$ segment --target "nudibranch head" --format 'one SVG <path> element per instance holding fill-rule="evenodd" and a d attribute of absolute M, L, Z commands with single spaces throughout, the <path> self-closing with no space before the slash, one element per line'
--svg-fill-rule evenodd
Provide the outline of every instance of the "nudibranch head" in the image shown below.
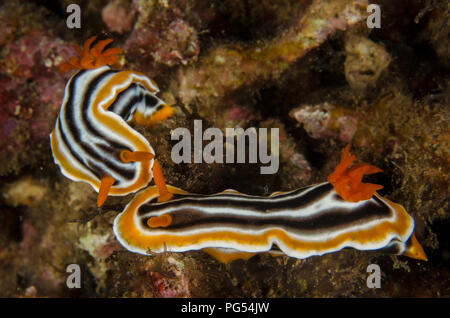
<path fill-rule="evenodd" d="M 328 180 L 333 186 L 337 194 L 344 200 L 350 202 L 357 202 L 371 199 L 375 194 L 377 197 L 376 191 L 383 188 L 383 186 L 370 183 L 363 183 L 362 179 L 364 175 L 372 174 L 382 172 L 382 170 L 375 166 L 364 163 L 354 165 L 349 167 L 356 157 L 349 154 L 350 144 L 343 149 L 340 162 L 332 173 L 328 176 Z M 401 254 L 415 259 L 427 261 L 426 255 L 422 247 L 416 238 L 413 231 L 406 242 L 399 242 L 394 239 L 386 249 L 393 247 L 396 245 L 401 245 L 400 249 L 402 252 L 396 254 Z M 402 211 L 406 214 L 403 207 L 385 198 L 382 198 L 391 206 L 398 211 Z"/>
<path fill-rule="evenodd" d="M 111 65 L 117 60 L 117 55 L 122 53 L 121 48 L 111 48 L 104 50 L 106 46 L 112 42 L 112 39 L 107 39 L 99 41 L 91 48 L 92 43 L 96 40 L 97 36 L 93 36 L 86 41 L 82 49 L 76 44 L 76 49 L 78 54 L 78 58 L 74 57 L 70 57 L 68 62 L 61 63 L 58 68 L 61 73 L 65 72 L 72 69 L 92 69 L 100 67 L 106 65 Z"/>
<path fill-rule="evenodd" d="M 365 175 L 381 172 L 382 170 L 377 167 L 363 163 L 355 165 L 349 168 L 349 167 L 354 160 L 356 156 L 350 156 L 349 151 L 351 145 L 347 145 L 342 153 L 340 162 L 333 172 L 328 176 L 328 180 L 333 186 L 336 192 L 345 200 L 351 202 L 357 202 L 363 200 L 367 200 L 371 198 L 377 190 L 383 188 L 383 186 L 369 183 L 363 183 L 361 178 Z"/>

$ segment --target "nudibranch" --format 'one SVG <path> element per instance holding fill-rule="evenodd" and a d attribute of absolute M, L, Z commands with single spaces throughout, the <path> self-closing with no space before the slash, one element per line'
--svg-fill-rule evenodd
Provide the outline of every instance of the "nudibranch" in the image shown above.
<path fill-rule="evenodd" d="M 346 147 L 342 155 L 341 162 L 326 182 L 287 192 L 278 192 L 266 197 L 247 195 L 234 190 L 228 190 L 212 195 L 192 194 L 178 188 L 168 186 L 170 191 L 175 196 L 172 200 L 161 203 L 152 202 L 158 195 L 158 188 L 149 187 L 138 194 L 114 220 L 114 231 L 117 238 L 126 249 L 141 254 L 168 252 L 182 252 L 201 249 L 223 262 L 229 262 L 238 258 L 246 259 L 258 253 L 284 254 L 301 259 L 333 252 L 349 247 L 361 250 L 379 250 L 389 253 L 408 256 L 420 260 L 426 260 L 426 256 L 414 233 L 414 221 L 401 205 L 392 202 L 376 193 L 382 186 L 360 182 L 364 174 L 379 172 L 378 168 L 365 164 L 361 164 L 348 168 L 355 157 L 348 155 L 349 147 Z"/>
<path fill-rule="evenodd" d="M 160 166 L 155 158 L 155 152 L 147 140 L 128 124 L 134 119 L 139 125 L 151 125 L 173 114 L 173 109 L 156 96 L 159 90 L 155 82 L 143 74 L 137 72 L 112 70 L 109 65 L 113 64 L 121 50 L 117 48 L 104 49 L 113 40 L 109 39 L 100 41 L 91 47 L 96 38 L 92 37 L 86 41 L 83 50 L 76 46 L 80 58 L 71 57 L 68 63 L 62 63 L 58 69 L 63 72 L 73 69 L 80 69 L 67 82 L 62 103 L 55 127 L 50 135 L 52 151 L 55 163 L 59 165 L 62 173 L 71 180 L 88 182 L 98 193 L 97 205 L 101 206 L 109 195 L 125 195 L 136 191 L 146 186 L 153 177 L 161 195 L 157 200 L 162 201 L 170 199 L 172 195 L 167 190 Z"/>

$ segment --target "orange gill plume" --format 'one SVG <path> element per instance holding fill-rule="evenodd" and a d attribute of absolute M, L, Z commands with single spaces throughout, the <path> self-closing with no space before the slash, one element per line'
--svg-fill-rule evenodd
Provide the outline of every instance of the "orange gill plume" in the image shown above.
<path fill-rule="evenodd" d="M 116 61 L 118 54 L 122 54 L 122 50 L 119 48 L 111 48 L 104 50 L 106 46 L 114 40 L 110 39 L 100 40 L 91 48 L 92 43 L 97 39 L 96 35 L 86 40 L 82 49 L 76 44 L 76 49 L 78 53 L 78 58 L 74 57 L 70 57 L 68 62 L 61 63 L 57 69 L 62 73 L 69 71 L 67 70 L 76 69 L 92 69 L 100 67 L 106 65 L 111 65 Z"/>
<path fill-rule="evenodd" d="M 341 197 L 343 199 L 350 202 L 356 202 L 370 199 L 377 190 L 383 188 L 383 186 L 369 183 L 363 183 L 361 178 L 365 175 L 381 172 L 382 170 L 375 166 L 363 163 L 354 165 L 349 168 L 349 167 L 356 157 L 349 154 L 350 145 L 347 145 L 342 153 L 340 162 L 333 172 L 328 176 L 328 180 L 333 186 L 335 190 Z"/>

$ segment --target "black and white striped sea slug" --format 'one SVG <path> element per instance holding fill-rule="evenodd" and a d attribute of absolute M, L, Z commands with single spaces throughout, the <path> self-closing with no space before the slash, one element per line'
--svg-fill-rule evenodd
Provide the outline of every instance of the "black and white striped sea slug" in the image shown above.
<path fill-rule="evenodd" d="M 249 258 L 256 253 L 267 252 L 274 254 L 284 254 L 297 258 L 305 258 L 337 251 L 347 247 L 363 250 L 379 250 L 389 253 L 405 255 L 417 259 L 426 260 L 426 255 L 414 235 L 414 219 L 406 213 L 403 207 L 382 197 L 375 192 L 367 193 L 368 189 L 380 188 L 380 186 L 366 183 L 355 182 L 353 176 L 376 172 L 376 168 L 368 165 L 357 165 L 355 169 L 348 169 L 348 147 L 341 163 L 330 177 L 331 181 L 288 192 L 278 192 L 266 197 L 250 196 L 231 190 L 211 195 L 192 194 L 169 185 L 169 191 L 176 196 L 168 202 L 156 203 L 151 201 L 157 196 L 157 189 L 153 187 L 144 190 L 131 201 L 122 213 L 117 216 L 114 223 L 114 231 L 121 244 L 131 251 L 143 254 L 168 252 L 181 252 L 202 249 L 224 263 L 239 258 Z M 345 186 L 342 182 L 353 188 L 351 198 L 341 191 Z M 343 181 L 349 172 L 353 177 Z M 339 181 L 333 180 L 335 176 Z"/>
<path fill-rule="evenodd" d="M 132 71 L 114 71 L 107 65 L 100 65 L 116 60 L 117 49 L 102 50 L 111 40 L 100 41 L 90 49 L 89 48 L 95 37 L 86 41 L 84 51 L 79 50 L 80 60 L 71 59 L 69 63 L 63 65 L 62 69 L 81 68 L 79 72 L 71 77 L 66 86 L 63 100 L 55 127 L 50 136 L 53 155 L 54 159 L 65 176 L 73 180 L 87 182 L 99 193 L 97 203 L 101 206 L 108 195 L 125 195 L 136 191 L 146 186 L 151 180 L 153 175 L 163 195 L 160 199 L 167 199 L 172 196 L 167 192 L 159 165 L 154 158 L 155 152 L 147 140 L 128 124 L 133 119 L 140 125 L 150 125 L 171 115 L 174 110 L 155 95 L 160 90 L 153 81 L 143 74 Z"/>

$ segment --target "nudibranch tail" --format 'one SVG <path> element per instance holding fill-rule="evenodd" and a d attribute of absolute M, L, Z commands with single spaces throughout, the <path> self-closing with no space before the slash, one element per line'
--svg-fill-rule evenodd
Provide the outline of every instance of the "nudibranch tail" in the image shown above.
<path fill-rule="evenodd" d="M 119 48 L 111 48 L 104 50 L 106 46 L 112 42 L 112 39 L 107 39 L 99 41 L 91 48 L 92 43 L 97 39 L 96 35 L 86 40 L 82 50 L 77 44 L 76 49 L 78 54 L 78 58 L 74 57 L 70 57 L 68 62 L 61 63 L 58 68 L 61 73 L 65 72 L 72 69 L 92 69 L 100 67 L 106 65 L 112 65 L 116 60 L 118 55 L 122 53 L 122 50 Z"/>
<path fill-rule="evenodd" d="M 328 180 L 333 186 L 336 192 L 345 200 L 351 202 L 356 202 L 370 199 L 376 191 L 383 188 L 383 186 L 375 184 L 361 182 L 364 175 L 381 172 L 382 170 L 375 166 L 363 163 L 355 165 L 349 168 L 349 167 L 354 160 L 356 156 L 350 156 L 349 153 L 350 145 L 347 145 L 343 151 L 341 157 L 341 161 L 335 169 L 334 172 L 329 175 Z"/>
<path fill-rule="evenodd" d="M 428 261 L 428 259 L 425 252 L 420 244 L 417 239 L 414 233 L 413 233 L 407 243 L 406 248 L 402 255 L 404 255 L 414 259 L 425 261 Z"/>

